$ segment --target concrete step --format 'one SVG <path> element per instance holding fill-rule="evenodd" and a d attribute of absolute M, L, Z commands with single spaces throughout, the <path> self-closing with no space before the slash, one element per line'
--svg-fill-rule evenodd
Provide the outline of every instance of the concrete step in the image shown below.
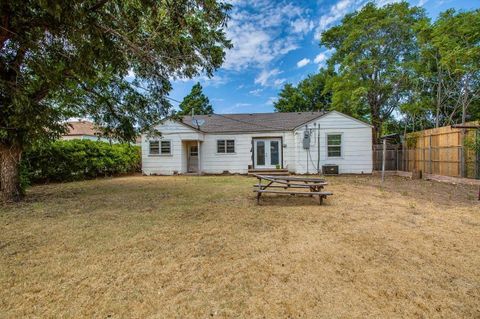
<path fill-rule="evenodd" d="M 289 175 L 289 171 L 286 169 L 249 169 L 248 171 L 248 175 L 260 174 L 261 175 L 281 175 L 286 176 L 284 175 Z"/>

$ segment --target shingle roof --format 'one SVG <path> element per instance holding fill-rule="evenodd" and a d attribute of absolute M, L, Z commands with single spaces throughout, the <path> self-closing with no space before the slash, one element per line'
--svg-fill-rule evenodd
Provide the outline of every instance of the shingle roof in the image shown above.
<path fill-rule="evenodd" d="M 72 122 L 68 122 L 68 127 L 69 131 L 64 135 L 69 136 L 82 136 L 80 135 L 96 136 L 101 135 L 101 131 L 96 128 L 94 124 L 94 123 L 87 121 L 70 121 Z"/>
<path fill-rule="evenodd" d="M 306 123 L 326 114 L 326 112 L 298 112 L 284 113 L 276 112 L 274 113 L 262 113 L 240 114 L 222 114 L 200 115 L 195 115 L 195 119 L 200 119 L 205 121 L 200 128 L 201 131 L 209 133 L 231 132 L 274 131 L 279 131 L 292 130 Z M 184 116 L 182 119 L 183 123 L 196 129 L 198 129 L 192 122 L 192 116 Z"/>

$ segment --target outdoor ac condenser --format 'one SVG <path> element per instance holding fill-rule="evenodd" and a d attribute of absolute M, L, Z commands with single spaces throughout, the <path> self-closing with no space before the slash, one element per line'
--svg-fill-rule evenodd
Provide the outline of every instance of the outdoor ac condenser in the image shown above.
<path fill-rule="evenodd" d="M 339 169 L 338 165 L 331 164 L 327 164 L 322 166 L 322 170 L 324 175 L 338 175 L 339 173 Z"/>

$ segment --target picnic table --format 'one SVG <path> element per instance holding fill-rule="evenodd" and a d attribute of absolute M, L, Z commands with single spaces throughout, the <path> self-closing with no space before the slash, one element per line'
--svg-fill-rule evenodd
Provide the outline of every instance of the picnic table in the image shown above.
<path fill-rule="evenodd" d="M 319 195 L 319 204 L 321 205 L 324 199 L 333 194 L 334 193 L 323 191 L 323 188 L 328 184 L 323 178 L 315 178 L 295 176 L 279 176 L 261 175 L 255 174 L 254 176 L 258 179 L 258 183 L 252 186 L 254 187 L 253 191 L 257 193 L 257 204 L 259 204 L 261 195 L 265 193 L 296 195 L 306 195 L 310 196 Z M 265 184 L 261 182 L 265 180 Z M 282 189 L 284 190 L 277 190 Z"/>

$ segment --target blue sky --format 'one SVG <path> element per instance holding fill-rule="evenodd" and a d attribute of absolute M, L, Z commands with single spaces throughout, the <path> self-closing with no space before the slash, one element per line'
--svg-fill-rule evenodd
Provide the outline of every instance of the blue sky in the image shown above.
<path fill-rule="evenodd" d="M 308 0 L 286 1 L 264 0 L 230 0 L 234 7 L 227 29 L 227 35 L 232 40 L 234 48 L 228 51 L 225 62 L 212 78 L 201 76 L 191 80 L 177 80 L 173 82 L 173 90 L 169 97 L 181 101 L 195 82 L 200 81 L 213 106 L 215 113 L 242 113 L 271 112 L 278 93 L 285 83 L 297 83 L 309 74 L 314 73 L 324 64 L 329 55 L 329 51 L 319 45 L 319 37 L 322 31 L 340 22 L 343 16 L 360 8 L 369 1 L 359 0 Z M 480 0 L 409 0 L 412 5 L 423 6 L 430 17 L 435 20 L 439 13 L 449 8 L 464 10 L 480 8 Z M 395 2 L 391 0 L 376 0 L 378 5 Z M 175 107 L 179 104 L 172 102 Z"/>

